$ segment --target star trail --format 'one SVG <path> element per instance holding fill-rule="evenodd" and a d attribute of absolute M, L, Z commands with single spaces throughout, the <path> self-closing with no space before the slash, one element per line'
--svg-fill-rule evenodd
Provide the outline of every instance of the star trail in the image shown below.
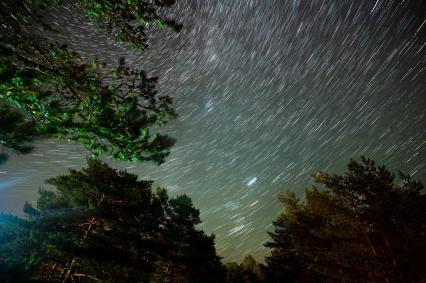
<path fill-rule="evenodd" d="M 170 13 L 185 26 L 179 34 L 173 34 L 164 30 L 154 30 L 150 40 L 150 49 L 144 52 L 132 50 L 125 44 L 116 43 L 110 36 L 96 30 L 84 16 L 64 9 L 50 12 L 49 22 L 62 32 L 53 39 L 68 43 L 70 48 L 80 50 L 83 58 L 97 58 L 112 65 L 122 56 L 128 63 L 160 77 L 159 93 L 173 96 L 178 117 L 159 131 L 178 139 L 164 165 L 108 162 L 145 178 L 155 180 L 157 185 L 167 188 L 172 195 L 187 193 L 201 212 L 202 228 L 216 235 L 217 250 L 225 261 L 240 260 L 249 253 L 261 260 L 268 251 L 262 246 L 268 239 L 267 232 L 282 208 L 275 197 L 290 188 L 300 192 L 312 183 L 312 175 L 318 170 L 341 173 L 349 159 L 365 155 L 395 170 L 400 170 L 424 181 L 426 174 L 426 74 L 426 12 L 424 1 L 346 0 L 339 1 L 315 0 L 218 0 L 212 1 L 180 0 Z M 54 140 L 38 140 L 33 154 L 14 156 L 0 168 L 0 209 L 20 215 L 25 200 L 34 201 L 44 179 L 66 172 L 67 168 L 82 168 L 88 154 L 80 145 Z"/>

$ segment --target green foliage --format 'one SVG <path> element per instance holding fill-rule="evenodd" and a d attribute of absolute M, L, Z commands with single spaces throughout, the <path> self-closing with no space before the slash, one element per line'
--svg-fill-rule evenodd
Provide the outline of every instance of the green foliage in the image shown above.
<path fill-rule="evenodd" d="M 138 180 L 136 175 L 129 174 L 125 172 L 119 172 L 98 161 L 89 159 L 87 168 L 81 171 L 71 170 L 69 174 L 49 179 L 47 182 L 55 187 L 54 191 L 41 190 L 37 206 L 38 210 L 32 209 L 31 231 L 40 240 L 38 244 L 41 250 L 37 255 L 41 257 L 43 264 L 38 271 L 34 274 L 35 278 L 54 281 L 61 280 L 70 281 L 74 280 L 91 281 L 97 279 L 110 282 L 136 282 L 144 278 L 148 278 L 153 271 L 153 262 L 167 247 L 161 244 L 159 240 L 165 221 L 163 204 L 167 203 L 167 195 L 156 195 L 150 191 L 151 181 Z"/>
<path fill-rule="evenodd" d="M 172 99 L 168 96 L 159 96 L 156 90 L 157 77 L 150 77 L 143 71 L 126 67 L 124 59 L 120 59 L 116 68 L 109 68 L 95 60 L 89 63 L 83 61 L 79 56 L 62 45 L 44 42 L 43 38 L 29 32 L 31 23 L 37 20 L 35 14 L 25 10 L 21 0 L 4 5 L 0 11 L 0 22 L 5 23 L 0 26 L 0 104 L 18 109 L 17 113 L 22 116 L 21 120 L 35 125 L 37 134 L 51 136 L 81 142 L 95 157 L 107 153 L 115 159 L 140 162 L 150 160 L 160 164 L 168 154 L 168 150 L 174 143 L 173 139 L 155 132 L 155 127 L 163 125 L 176 116 L 172 106 Z M 143 14 L 150 21 L 162 19 L 156 12 L 159 7 L 172 5 L 172 1 L 153 1 L 155 2 L 133 1 L 124 2 L 123 6 L 115 1 L 80 1 L 76 3 L 86 11 L 99 10 L 104 14 L 98 20 L 114 29 L 117 36 L 136 45 L 145 46 L 145 34 L 124 29 Z M 6 135 L 16 135 L 20 143 L 8 141 L 11 145 L 25 144 L 25 137 L 32 137 L 25 131 L 17 132 L 18 128 L 9 126 Z M 62 1 L 27 1 L 37 5 L 62 5 Z"/>
<path fill-rule="evenodd" d="M 36 129 L 34 123 L 26 118 L 24 115 L 15 108 L 7 104 L 2 104 L 0 101 L 0 144 L 2 148 L 2 153 L 0 153 L 0 164 L 7 160 L 7 149 L 17 153 L 25 153 L 29 152 L 33 148 L 28 144 L 33 141 L 33 137 L 36 133 Z M 0 65 L 0 78 L 2 75 L 2 70 Z"/>
<path fill-rule="evenodd" d="M 363 158 L 361 163 L 351 160 L 345 176 L 333 175 L 322 172 L 316 175 L 316 182 L 321 186 L 306 189 L 306 199 L 300 202 L 292 192 L 280 197 L 285 209 L 282 215 L 274 222 L 275 230 L 271 235 L 272 242 L 267 245 L 272 248 L 272 254 L 267 260 L 269 272 L 275 276 L 274 272 L 281 268 L 283 278 L 290 277 L 292 282 L 309 282 L 315 280 L 333 282 L 337 281 L 358 282 L 418 282 L 425 279 L 423 271 L 426 267 L 424 256 L 426 252 L 426 197 L 421 182 L 411 180 L 409 176 L 401 174 L 401 182 L 394 182 L 394 175 L 383 166 L 376 167 L 373 161 Z"/>
<path fill-rule="evenodd" d="M 158 1 L 137 1 L 133 0 L 111 1 L 79 0 L 77 5 L 84 10 L 87 15 L 91 18 L 101 27 L 105 28 L 107 32 L 113 34 L 118 41 L 129 42 L 133 48 L 144 48 L 148 47 L 147 40 L 146 31 L 148 24 L 154 24 L 160 27 L 166 27 L 173 31 L 179 31 L 182 26 L 173 20 L 160 15 L 159 11 L 163 8 L 172 6 L 175 2 L 174 0 Z"/>
<path fill-rule="evenodd" d="M 149 25 L 152 24 L 162 28 L 166 28 L 174 32 L 180 31 L 182 25 L 173 20 L 162 15 L 165 8 L 169 8 L 175 4 L 176 0 L 162 0 L 158 1 L 136 0 L 77 0 L 68 2 L 67 6 L 74 10 L 80 9 L 101 28 L 113 35 L 117 41 L 130 43 L 133 48 L 144 49 L 148 47 L 148 41 L 146 32 Z M 65 1 L 59 0 L 26 0 L 27 3 L 43 7 L 47 7 L 51 6 L 56 7 L 63 6 Z"/>
<path fill-rule="evenodd" d="M 113 169 L 97 160 L 89 159 L 87 168 L 80 171 L 70 170 L 69 174 L 49 179 L 47 183 L 55 187 L 54 191 L 41 189 L 36 209 L 26 203 L 24 210 L 29 220 L 24 222 L 26 234 L 19 236 L 24 240 L 15 244 L 12 238 L 5 242 L 26 247 L 19 257 L 20 262 L 32 262 L 29 272 L 32 280 L 74 282 L 90 282 L 98 280 L 105 282 L 156 282 L 161 278 L 162 282 L 224 282 L 222 266 L 214 248 L 214 238 L 195 228 L 196 223 L 200 223 L 199 213 L 188 196 L 184 195 L 169 199 L 166 190 L 158 188 L 155 193 L 151 191 L 151 181 L 141 180 L 135 175 Z M 4 245 L 6 251 L 11 249 Z"/>
<path fill-rule="evenodd" d="M 28 244 L 28 226 L 25 221 L 15 216 L 1 213 L 0 216 L 0 282 L 26 282 L 29 280 L 32 270 L 34 262 L 31 258 L 27 258 L 25 248 L 32 248 Z"/>

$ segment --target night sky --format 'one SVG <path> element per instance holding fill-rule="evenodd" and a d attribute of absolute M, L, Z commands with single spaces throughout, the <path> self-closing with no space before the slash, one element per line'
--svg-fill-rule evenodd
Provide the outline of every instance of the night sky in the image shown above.
<path fill-rule="evenodd" d="M 157 184 L 167 188 L 171 195 L 187 193 L 201 211 L 203 229 L 216 235 L 217 250 L 225 261 L 240 260 L 249 253 L 261 260 L 268 251 L 262 246 L 268 239 L 267 232 L 282 208 L 275 197 L 290 187 L 300 193 L 312 182 L 311 174 L 318 170 L 341 173 L 349 159 L 365 155 L 392 169 L 411 174 L 416 179 L 426 180 L 426 14 L 425 1 L 345 0 L 326 1 L 322 0 L 180 0 L 170 13 L 185 25 L 179 35 L 159 30 L 153 32 L 150 50 L 145 52 L 131 50 L 127 45 L 115 43 L 111 36 L 95 31 L 92 24 L 80 14 L 63 10 L 50 12 L 49 19 L 63 33 L 55 38 L 69 44 L 70 49 L 81 50 L 84 58 L 98 57 L 105 62 L 114 63 L 123 55 L 132 66 L 147 70 L 150 74 L 160 76 L 159 92 L 173 97 L 179 117 L 161 130 L 178 140 L 166 163 L 158 167 L 152 164 L 138 164 L 107 161 L 112 165 L 154 180 Z M 88 153 L 80 145 L 54 140 L 39 140 L 32 154 L 12 157 L 0 170 L 0 210 L 20 214 L 25 200 L 34 201 L 45 178 L 66 172 L 68 168 L 82 168 Z"/>

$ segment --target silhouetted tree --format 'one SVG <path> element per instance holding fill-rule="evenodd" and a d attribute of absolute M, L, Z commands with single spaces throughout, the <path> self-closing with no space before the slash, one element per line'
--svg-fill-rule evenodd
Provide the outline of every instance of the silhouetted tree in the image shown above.
<path fill-rule="evenodd" d="M 18 111 L 11 106 L 7 104 L 0 104 L 0 143 L 1 147 L 0 158 L 0 164 L 1 164 L 8 159 L 8 153 L 12 152 L 17 153 L 26 153 L 32 150 L 32 146 L 28 144 L 33 141 L 33 137 L 36 135 L 36 131 L 34 123 L 26 118 L 23 114 Z M 2 70 L 0 67 L 0 79 L 2 75 Z"/>
<path fill-rule="evenodd" d="M 426 279 L 425 273 L 426 263 L 424 255 L 426 251 L 426 197 L 421 182 L 411 180 L 409 176 L 401 174 L 401 182 L 394 182 L 394 175 L 383 166 L 376 167 L 373 161 L 363 158 L 361 163 L 351 160 L 345 176 L 333 175 L 321 172 L 316 175 L 316 182 L 321 186 L 307 189 L 304 201 L 300 201 L 291 191 L 285 196 L 281 196 L 280 200 L 284 206 L 284 213 L 274 222 L 275 230 L 271 235 L 273 241 L 266 246 L 272 247 L 272 254 L 267 260 L 270 274 L 275 277 L 281 269 L 281 278 L 289 278 L 293 282 L 308 282 L 312 280 L 334 282 L 340 281 L 351 282 L 419 282 Z"/>
<path fill-rule="evenodd" d="M 185 195 L 181 195 L 174 198 L 170 199 L 167 214 L 169 220 L 166 226 L 164 238 L 167 245 L 171 247 L 164 258 L 158 262 L 159 270 L 156 279 L 162 282 L 191 282 L 195 283 L 200 282 L 224 282 L 225 277 L 224 268 L 221 263 L 219 258 L 216 254 L 213 235 L 209 236 L 202 231 L 196 229 L 195 226 L 201 223 L 199 216 L 199 210 L 194 207 L 190 198 Z"/>
<path fill-rule="evenodd" d="M 214 247 L 214 238 L 195 228 L 200 222 L 199 213 L 188 196 L 184 195 L 169 199 L 166 190 L 158 188 L 155 193 L 151 191 L 151 181 L 141 180 L 135 175 L 113 169 L 106 164 L 96 160 L 88 159 L 88 166 L 82 170 L 70 170 L 69 174 L 49 179 L 47 183 L 53 185 L 54 189 L 47 190 L 41 189 L 36 209 L 27 203 L 23 209 L 29 219 L 21 225 L 23 232 L 0 244 L 1 257 L 7 259 L 6 263 L 12 271 L 22 268 L 18 263 L 26 264 L 27 273 L 31 274 L 31 280 L 41 280 L 51 282 L 90 282 L 99 280 L 105 282 L 159 282 L 159 278 L 164 282 L 224 282 L 224 271 Z M 22 247 L 15 260 L 8 255 L 18 247 Z"/>
<path fill-rule="evenodd" d="M 245 282 L 242 268 L 241 267 L 237 262 L 230 262 L 225 264 L 226 270 L 226 282 L 229 283 L 243 283 Z"/>
<path fill-rule="evenodd" d="M 70 170 L 70 174 L 48 179 L 48 183 L 54 186 L 56 190 L 41 190 L 36 210 L 27 204 L 25 211 L 30 219 L 31 234 L 35 248 L 32 257 L 38 257 L 41 264 L 39 269 L 34 273 L 34 277 L 48 281 L 59 281 L 70 282 L 74 280 L 86 281 L 99 280 L 114 282 L 130 282 L 147 281 L 154 269 L 153 265 L 158 255 L 168 248 L 159 243 L 166 222 L 163 205 L 167 205 L 167 195 L 162 192 L 154 194 L 150 191 L 151 181 L 138 180 L 137 176 L 122 171 L 118 172 L 107 165 L 98 161 L 89 159 L 87 168 L 80 171 Z"/>
<path fill-rule="evenodd" d="M 247 255 L 243 260 L 241 264 L 235 262 L 231 262 L 226 264 L 226 283 L 257 283 L 264 282 L 264 265 L 257 263 L 251 255 Z"/>
<path fill-rule="evenodd" d="M 0 282 L 4 282 L 8 283 L 15 282 L 19 283 L 26 282 L 40 282 L 36 280 L 30 280 L 30 278 L 34 269 L 38 264 L 37 258 L 30 256 L 30 254 L 33 249 L 30 238 L 31 238 L 28 222 L 16 216 L 2 213 L 0 216 Z"/>

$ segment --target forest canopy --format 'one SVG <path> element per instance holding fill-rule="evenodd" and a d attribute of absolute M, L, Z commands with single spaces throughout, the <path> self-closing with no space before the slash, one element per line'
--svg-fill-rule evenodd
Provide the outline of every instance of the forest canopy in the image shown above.
<path fill-rule="evenodd" d="M 88 167 L 46 180 L 54 189 L 40 189 L 36 208 L 27 203 L 24 208 L 26 219 L 5 215 L 0 216 L 0 272 L 2 281 L 15 282 L 199 282 L 259 283 L 302 282 L 421 282 L 425 279 L 426 261 L 423 256 L 426 251 L 426 195 L 422 183 L 400 173 L 400 179 L 383 166 L 376 166 L 372 160 L 350 161 L 344 175 L 321 172 L 315 175 L 316 185 L 307 189 L 303 198 L 298 198 L 292 190 L 279 197 L 284 212 L 273 222 L 274 231 L 269 233 L 270 239 L 266 245 L 271 252 L 264 263 L 256 261 L 249 255 L 240 263 L 231 262 L 224 264 L 216 252 L 213 235 L 208 235 L 196 226 L 201 222 L 200 213 L 188 195 L 169 196 L 164 188 L 151 189 L 152 181 L 140 180 L 136 175 L 113 169 L 108 165 L 94 159 L 88 159 Z"/>

